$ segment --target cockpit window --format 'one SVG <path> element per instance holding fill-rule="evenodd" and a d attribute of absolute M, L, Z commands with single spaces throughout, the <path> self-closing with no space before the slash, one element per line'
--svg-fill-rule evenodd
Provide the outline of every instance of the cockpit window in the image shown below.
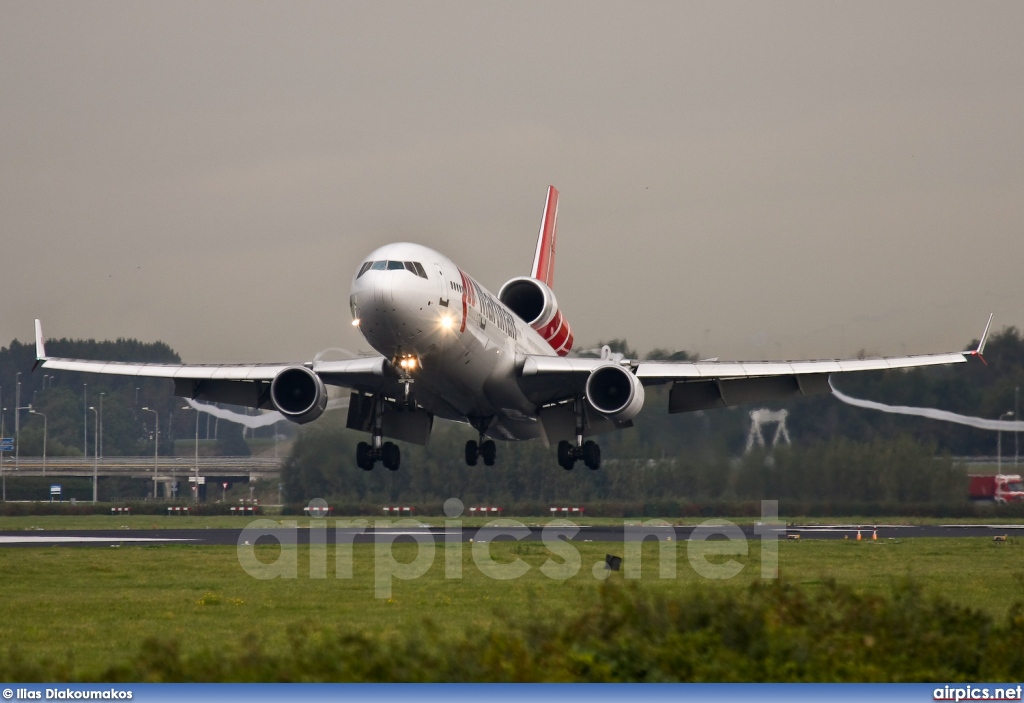
<path fill-rule="evenodd" d="M 426 280 L 427 276 L 425 270 L 421 264 L 417 262 L 409 262 L 386 260 L 384 261 L 364 262 L 361 267 L 356 277 L 360 277 L 370 270 L 406 270 Z"/>

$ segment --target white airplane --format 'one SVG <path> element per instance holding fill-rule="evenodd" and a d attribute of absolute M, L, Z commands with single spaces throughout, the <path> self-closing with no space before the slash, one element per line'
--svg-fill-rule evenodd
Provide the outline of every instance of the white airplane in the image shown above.
<path fill-rule="evenodd" d="M 838 373 L 960 363 L 983 352 L 992 316 L 976 350 L 942 354 L 850 360 L 723 362 L 716 361 L 668 362 L 616 359 L 605 350 L 601 358 L 569 357 L 574 337 L 552 291 L 555 258 L 558 190 L 549 186 L 531 274 L 510 279 L 495 296 L 443 254 L 415 243 L 392 243 L 373 251 L 361 264 L 352 279 L 349 302 L 354 324 L 379 355 L 351 360 L 277 364 L 179 365 L 63 359 L 46 356 L 39 319 L 35 328 L 37 363 L 46 369 L 173 379 L 175 396 L 279 411 L 286 418 L 300 425 L 317 419 L 327 407 L 327 384 L 352 390 L 346 427 L 371 434 L 371 442 L 359 442 L 355 461 L 367 471 L 379 460 L 391 471 L 400 468 L 400 448 L 386 438 L 426 445 L 435 417 L 467 423 L 477 430 L 480 439 L 466 442 L 465 459 L 468 465 L 496 463 L 496 440 L 540 439 L 556 446 L 559 465 L 570 471 L 578 459 L 591 469 L 600 468 L 601 450 L 590 436 L 629 426 L 644 404 L 645 386 L 669 384 L 669 414 L 830 392 L 829 375 Z"/>

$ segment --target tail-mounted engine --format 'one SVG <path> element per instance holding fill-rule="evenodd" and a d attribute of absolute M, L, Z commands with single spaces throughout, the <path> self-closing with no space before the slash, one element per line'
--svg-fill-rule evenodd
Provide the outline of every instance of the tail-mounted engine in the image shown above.
<path fill-rule="evenodd" d="M 325 411 L 328 399 L 325 385 L 316 373 L 302 366 L 294 366 L 283 370 L 271 381 L 270 396 L 274 407 L 287 419 L 298 424 L 304 424 L 315 420 Z"/>
<path fill-rule="evenodd" d="M 559 310 L 553 291 L 542 281 L 529 277 L 518 277 L 510 280 L 501 287 L 497 298 L 541 335 L 560 356 L 564 356 L 571 350 L 574 339 L 569 325 Z"/>
<path fill-rule="evenodd" d="M 589 403 L 599 412 L 614 421 L 619 422 L 631 420 L 640 412 L 644 402 L 645 395 L 643 386 L 637 377 L 627 369 L 620 366 L 609 365 L 599 367 L 590 373 L 585 386 L 585 396 Z"/>

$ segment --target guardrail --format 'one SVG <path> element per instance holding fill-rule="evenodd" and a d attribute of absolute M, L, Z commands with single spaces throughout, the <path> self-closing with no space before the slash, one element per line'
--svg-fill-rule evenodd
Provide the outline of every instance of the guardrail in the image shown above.
<path fill-rule="evenodd" d="M 995 465 L 1001 463 L 1005 472 L 1007 469 L 1014 469 L 1014 458 L 1011 445 L 1011 451 L 1008 455 L 1004 450 L 1001 460 L 997 455 L 989 456 L 952 456 L 951 459 L 954 463 L 973 464 L 991 464 Z M 1016 467 L 1024 471 L 1024 460 Z M 1020 459 L 1024 459 L 1023 455 Z"/>
<path fill-rule="evenodd" d="M 100 475 L 125 475 L 152 476 L 155 466 L 158 476 L 193 474 L 198 466 L 199 476 L 223 476 L 279 473 L 284 461 L 280 458 L 246 457 L 199 457 L 197 463 L 195 457 L 171 456 L 160 456 L 155 465 L 153 456 L 115 456 L 99 458 L 98 462 L 91 458 L 75 457 L 47 457 L 45 463 L 46 475 L 92 475 L 94 470 Z M 14 457 L 5 454 L 2 465 L 4 475 L 43 475 L 44 462 L 41 457 L 20 457 L 16 464 Z"/>
<path fill-rule="evenodd" d="M 244 457 L 199 457 L 198 464 L 200 468 L 211 466 L 266 467 L 279 468 L 284 459 L 276 458 Z M 154 466 L 154 456 L 111 456 L 98 459 L 98 465 L 102 467 L 121 466 Z M 91 458 L 85 459 L 81 457 L 47 457 L 46 462 L 47 466 L 93 466 L 95 461 Z M 195 457 L 170 456 L 161 456 L 157 461 L 158 466 L 195 468 L 196 462 Z M 20 465 L 42 466 L 43 458 L 34 456 L 28 457 L 22 456 L 19 461 Z M 14 457 L 4 456 L 4 465 L 16 463 Z"/>

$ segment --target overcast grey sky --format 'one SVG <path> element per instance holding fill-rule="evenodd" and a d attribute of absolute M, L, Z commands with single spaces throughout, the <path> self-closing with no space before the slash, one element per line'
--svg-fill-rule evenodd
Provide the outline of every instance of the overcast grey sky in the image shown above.
<path fill-rule="evenodd" d="M 621 336 L 643 351 L 659 346 L 730 358 L 829 357 L 867 351 L 890 354 L 952 350 L 978 335 L 990 310 L 998 325 L 1024 325 L 1024 3 L 870 2 L 451 2 L 124 2 L 52 3 L 1 1 L 0 6 L 0 342 L 31 339 L 33 317 L 41 317 L 47 336 L 163 339 L 190 361 L 306 360 L 325 347 L 367 348 L 350 325 L 347 298 L 352 273 L 366 253 L 388 241 L 416 241 L 443 251 L 494 292 L 512 276 L 528 273 L 547 184 L 561 190 L 555 290 L 580 346 Z"/>

